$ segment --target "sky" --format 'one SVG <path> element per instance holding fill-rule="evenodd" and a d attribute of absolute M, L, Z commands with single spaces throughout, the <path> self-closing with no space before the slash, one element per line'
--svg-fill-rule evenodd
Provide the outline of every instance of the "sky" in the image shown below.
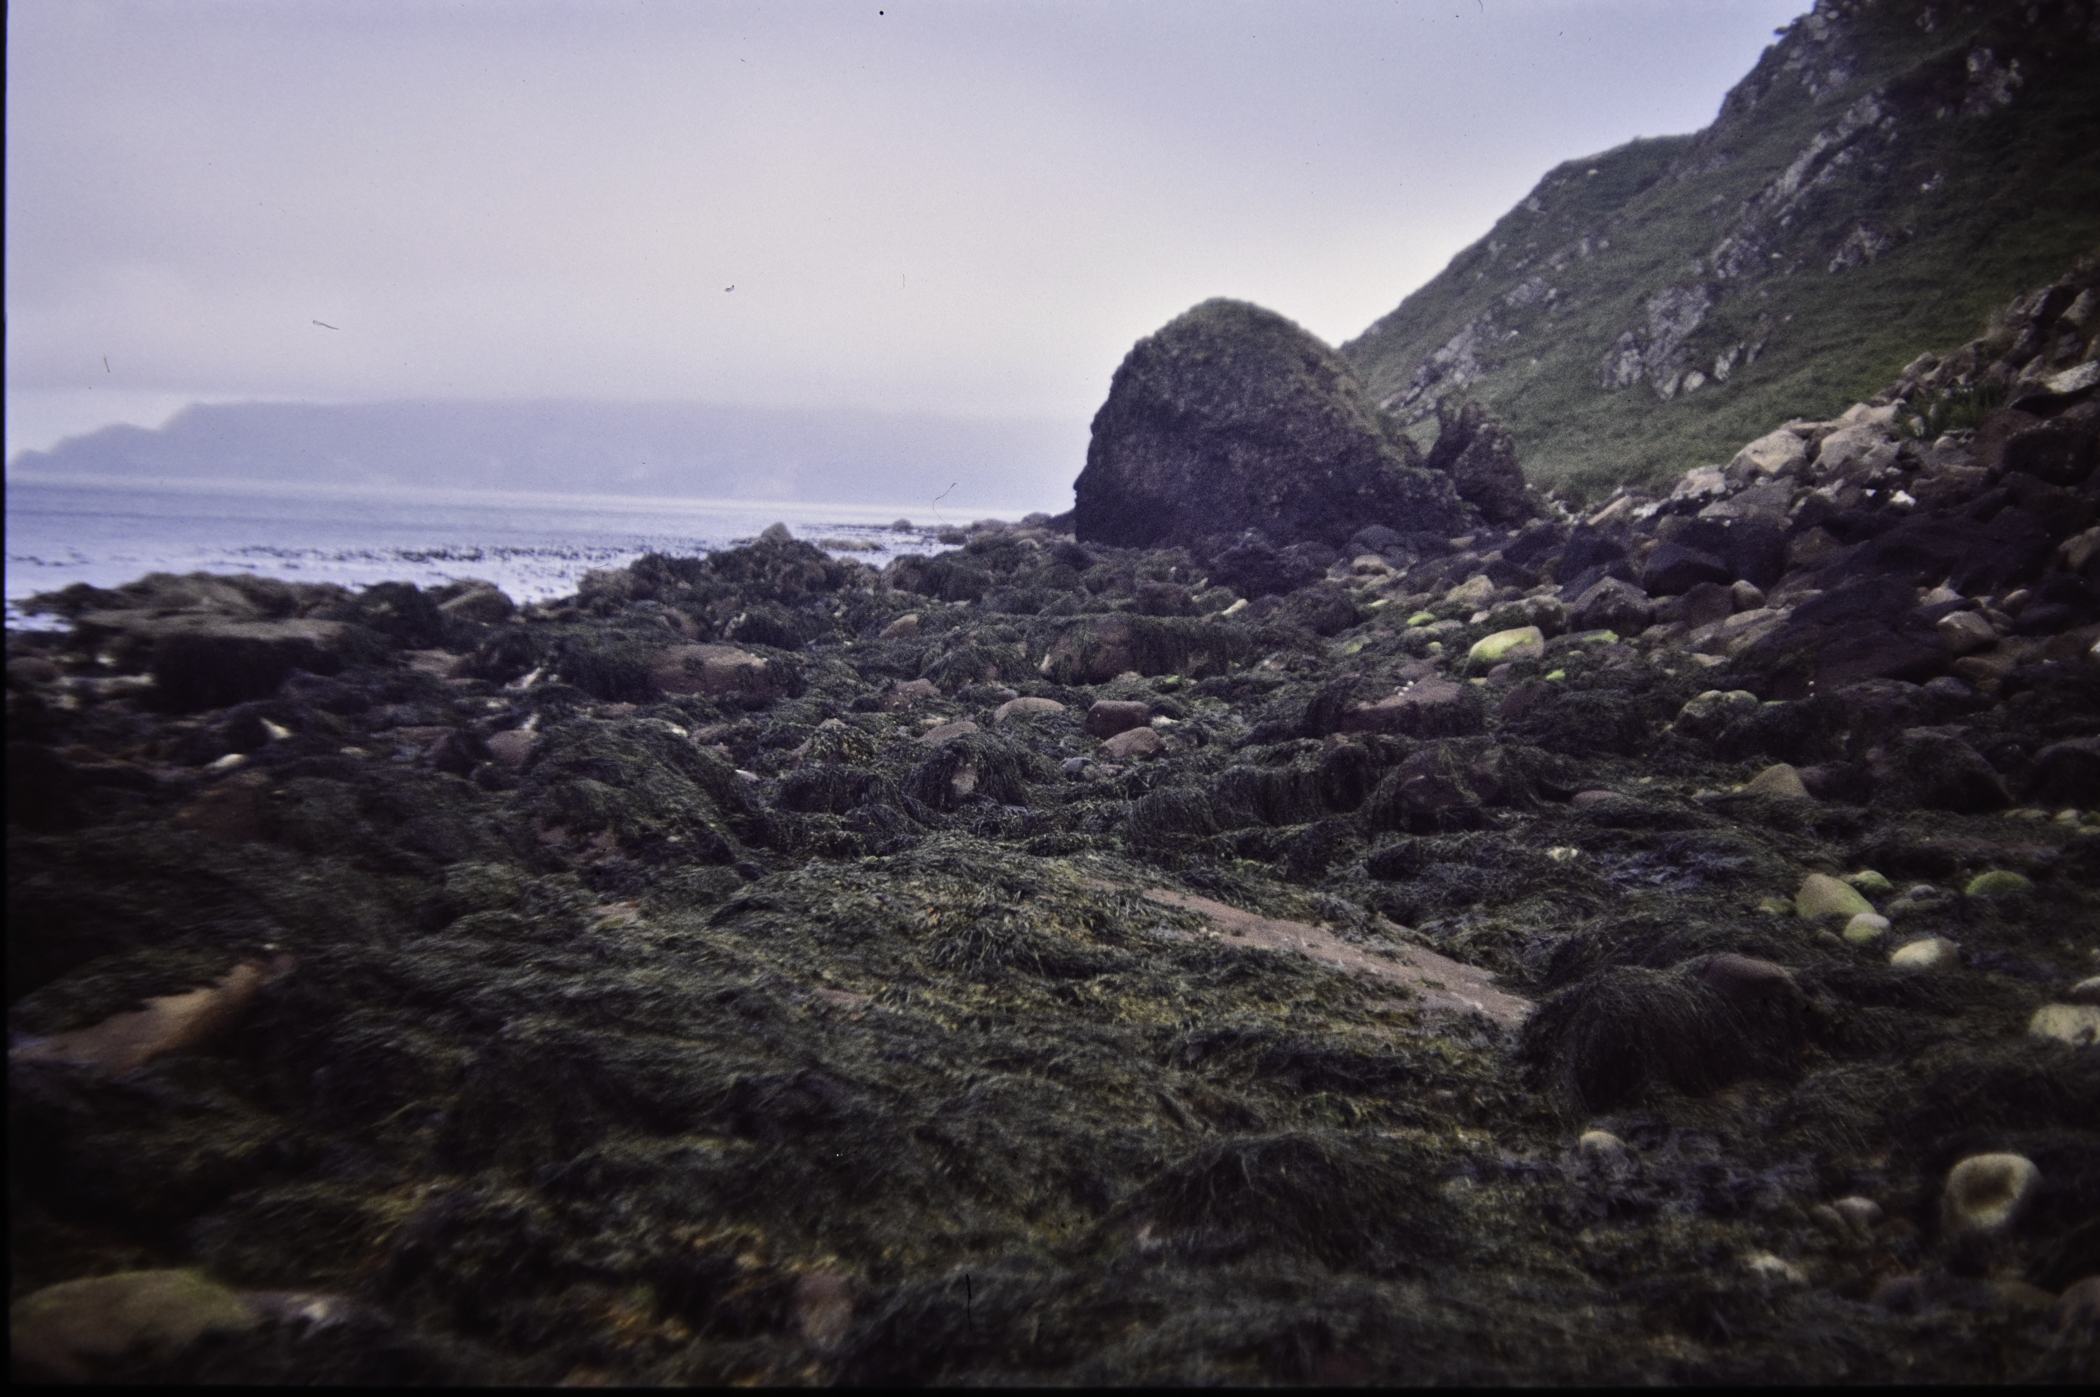
<path fill-rule="evenodd" d="M 1199 300 L 1222 295 L 1263 303 L 1334 344 L 1359 333 L 1476 239 L 1554 164 L 1635 138 L 1698 130 L 1805 0 L 795 0 L 788 4 L 640 0 L 13 0 L 7 7 L 5 455 L 117 420 L 156 426 L 186 402 L 573 398 L 870 409 L 960 417 L 1090 418 L 1129 346 Z"/>

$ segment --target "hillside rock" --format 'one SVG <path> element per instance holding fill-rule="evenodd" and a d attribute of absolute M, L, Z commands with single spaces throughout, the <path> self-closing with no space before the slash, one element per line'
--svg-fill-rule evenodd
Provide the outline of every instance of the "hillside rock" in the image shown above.
<path fill-rule="evenodd" d="M 1337 546 L 1371 522 L 1398 529 L 1458 533 L 1476 517 L 1444 474 L 1425 469 L 1416 447 L 1390 429 L 1364 396 L 1352 370 L 1326 346 L 1283 317 L 1244 302 L 1205 301 L 1136 345 L 1115 373 L 1107 400 L 1095 417 L 1086 467 L 1076 482 L 1075 532 L 1079 541 L 1138 547 L 1169 546 L 1258 530 L 1280 543 L 1315 538 Z M 1495 480 L 1495 443 L 1488 441 L 1473 468 L 1482 480 Z"/>
<path fill-rule="evenodd" d="M 1480 240 L 1339 352 L 1359 370 L 1371 396 L 1407 424 L 1427 420 L 1453 394 L 1478 399 L 1503 418 L 1539 486 L 1653 483 L 1697 460 L 1722 461 L 1747 438 L 1792 414 L 1828 418 L 1867 386 L 1896 374 L 1923 344 L 1949 344 L 2017 290 L 2036 283 L 2100 240 L 2100 40 L 2087 0 L 2043 0 L 2024 6 L 1946 4 L 1944 0 L 1821 0 L 1788 27 L 1728 95 L 1712 125 L 1694 135 L 1640 140 L 1554 168 Z M 2032 335 L 2009 322 L 1986 362 L 2018 347 L 2012 377 L 2031 384 L 2079 371 L 2044 325 Z M 1929 281 L 1930 299 L 1896 289 Z M 2048 319 L 2071 309 L 2068 298 L 2048 304 Z"/>

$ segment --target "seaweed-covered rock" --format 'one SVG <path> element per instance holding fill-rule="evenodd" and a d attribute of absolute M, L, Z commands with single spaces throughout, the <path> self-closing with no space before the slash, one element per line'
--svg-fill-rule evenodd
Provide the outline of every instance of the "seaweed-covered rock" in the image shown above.
<path fill-rule="evenodd" d="M 1172 545 L 1256 528 L 1276 539 L 1320 538 L 1338 545 L 1369 522 L 1457 533 L 1472 515 L 1445 475 L 1423 469 L 1416 449 L 1382 419 L 1345 363 L 1324 345 L 1281 316 L 1241 302 L 1211 300 L 1192 309 L 1134 347 L 1114 376 L 1108 399 L 1095 417 L 1087 465 L 1075 485 L 1078 539 L 1128 546 Z"/>

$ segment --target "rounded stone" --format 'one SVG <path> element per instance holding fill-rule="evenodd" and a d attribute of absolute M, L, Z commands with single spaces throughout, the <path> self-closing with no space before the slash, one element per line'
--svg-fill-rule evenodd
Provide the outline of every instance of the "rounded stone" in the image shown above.
<path fill-rule="evenodd" d="M 2078 982 L 2063 996 L 2067 1003 L 2082 1005 L 2100 1005 L 2100 976 L 2094 976 Z"/>
<path fill-rule="evenodd" d="M 1855 1195 L 1836 1200 L 1828 1206 L 1855 1231 L 1863 1235 L 1868 1234 L 1883 1216 L 1883 1210 L 1879 1204 L 1870 1199 Z"/>
<path fill-rule="evenodd" d="M 1965 896 L 1973 898 L 2002 898 L 2023 896 L 2031 891 L 2032 883 L 2021 874 L 2004 870 L 1990 870 L 1974 876 L 1964 888 Z"/>
<path fill-rule="evenodd" d="M 2030 1019 L 2027 1030 L 2029 1036 L 2088 1047 L 2100 1044 L 2100 1004 L 2046 1004 L 2037 1009 Z"/>
<path fill-rule="evenodd" d="M 1542 657 L 1545 652 L 1545 638 L 1540 627 L 1529 625 L 1495 632 L 1476 642 L 1469 650 L 1468 659 L 1470 663 L 1491 665 Z"/>
<path fill-rule="evenodd" d="M 1091 735 L 1101 738 L 1111 737 L 1121 732 L 1148 724 L 1151 715 L 1149 706 L 1142 702 L 1103 699 L 1091 704 L 1085 719 L 1085 728 Z"/>
<path fill-rule="evenodd" d="M 1847 923 L 1841 934 L 1845 941 L 1856 946 L 1870 945 L 1887 934 L 1891 924 L 1887 917 L 1871 912 L 1855 914 Z"/>
<path fill-rule="evenodd" d="M 1806 877 L 1796 893 L 1794 903 L 1796 914 L 1810 921 L 1841 917 L 1848 919 L 1862 912 L 1870 913 L 1874 911 L 1872 904 L 1858 891 L 1840 879 L 1827 874 L 1813 873 Z"/>
<path fill-rule="evenodd" d="M 1929 937 L 1907 943 L 1890 953 L 1888 962 L 1892 968 L 1919 971 L 1935 971 L 1955 968 L 1960 964 L 1959 949 L 1954 942 L 1940 937 Z"/>
<path fill-rule="evenodd" d="M 1098 750 L 1098 755 L 1105 759 L 1120 762 L 1139 760 L 1155 756 L 1164 750 L 1164 743 L 1158 734 L 1148 726 L 1130 729 L 1104 741 Z"/>
<path fill-rule="evenodd" d="M 2011 1153 L 1985 1153 L 1964 1158 L 1950 1170 L 1941 1197 L 1941 1231 L 1951 1239 L 1998 1236 L 2010 1229 L 2041 1187 L 2041 1174 L 2035 1163 L 2023 1156 Z"/>
<path fill-rule="evenodd" d="M 1024 696 L 1010 699 L 1003 703 L 994 712 L 994 722 L 1003 723 L 1010 717 L 1016 715 L 1038 715 L 1065 711 L 1065 705 L 1055 700 L 1042 697 Z"/>
<path fill-rule="evenodd" d="M 191 1270 L 153 1270 L 126 1272 L 61 1283 L 33 1292 L 11 1306 L 10 1327 L 14 1363 L 35 1379 L 79 1382 L 93 1379 L 98 1366 L 136 1354 L 169 1355 L 205 1332 L 246 1329 L 261 1321 L 236 1293 Z"/>
<path fill-rule="evenodd" d="M 1873 869 L 1863 869 L 1846 876 L 1842 880 L 1869 898 L 1887 897 L 1895 892 L 1894 884 L 1885 876 Z"/>
<path fill-rule="evenodd" d="M 1622 1139 L 1611 1132 L 1600 1129 L 1593 1129 L 1582 1134 L 1577 1141 L 1577 1150 L 1586 1157 L 1603 1159 L 1623 1157 L 1627 1152 L 1627 1147 Z"/>
<path fill-rule="evenodd" d="M 1790 764 L 1778 763 L 1763 769 L 1743 788 L 1745 792 L 1800 799 L 1812 799 L 1796 768 Z"/>

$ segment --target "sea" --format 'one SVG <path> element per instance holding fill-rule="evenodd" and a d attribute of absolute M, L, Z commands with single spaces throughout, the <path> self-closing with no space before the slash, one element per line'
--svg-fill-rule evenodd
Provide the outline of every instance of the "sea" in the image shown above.
<path fill-rule="evenodd" d="M 155 572 L 244 573 L 357 588 L 392 579 L 426 586 L 469 577 L 492 581 L 521 604 L 571 595 L 587 570 L 622 566 L 650 551 L 691 557 L 748 541 L 774 522 L 825 550 L 880 566 L 898 554 L 939 549 L 939 534 L 972 521 L 901 507 L 751 500 L 655 499 L 623 496 L 237 482 L 173 482 L 11 475 L 5 483 L 5 609 L 8 628 L 48 628 L 61 623 L 30 606 L 33 597 L 79 583 L 108 588 Z"/>

